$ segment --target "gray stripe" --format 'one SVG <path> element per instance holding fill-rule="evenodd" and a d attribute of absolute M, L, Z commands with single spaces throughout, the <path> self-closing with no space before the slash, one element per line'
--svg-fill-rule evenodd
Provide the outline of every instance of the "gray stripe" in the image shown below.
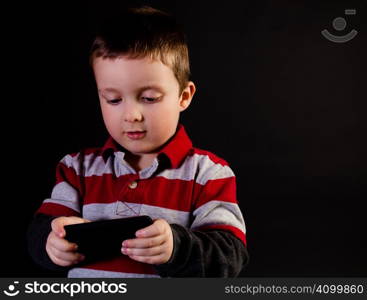
<path fill-rule="evenodd" d="M 118 272 L 110 271 L 96 270 L 84 268 L 72 268 L 68 273 L 68 278 L 160 278 L 160 275 L 144 274 L 130 273 Z"/>
<path fill-rule="evenodd" d="M 187 157 L 179 169 L 167 169 L 160 173 L 158 176 L 170 179 L 177 179 L 189 181 L 194 180 L 201 185 L 205 185 L 208 180 L 212 180 L 233 177 L 234 175 L 233 171 L 228 167 L 214 162 L 206 155 L 195 154 L 192 156 Z M 67 155 L 60 161 L 67 166 L 74 169 L 77 175 L 82 175 L 86 177 L 95 176 L 100 176 L 104 174 L 116 174 L 117 177 L 129 174 L 135 174 L 136 172 L 124 159 L 124 152 L 115 152 L 113 157 L 109 157 L 106 163 L 104 162 L 103 158 L 92 153 L 83 157 L 83 161 L 82 162 L 80 153 L 73 157 L 71 155 Z M 156 170 L 158 166 L 157 160 L 154 160 L 152 166 L 140 171 L 139 174 L 142 179 L 149 178 Z M 200 170 L 197 175 L 196 170 Z"/>
<path fill-rule="evenodd" d="M 155 171 L 157 170 L 158 166 L 158 161 L 156 157 L 153 161 L 152 165 L 144 169 L 139 172 L 139 177 L 142 179 L 146 179 L 152 176 Z"/>
<path fill-rule="evenodd" d="M 194 180 L 198 183 L 202 185 L 206 184 L 208 180 L 212 180 L 226 178 L 235 176 L 233 172 L 228 166 L 224 166 L 220 164 L 215 163 L 210 159 L 208 155 L 193 154 L 195 155 L 187 157 L 185 161 L 180 168 L 174 169 L 167 169 L 162 172 L 157 176 L 163 177 L 169 179 L 177 179 L 189 181 Z M 199 170 L 198 174 L 196 174 L 196 170 Z"/>
<path fill-rule="evenodd" d="M 234 175 L 233 171 L 231 170 L 229 166 L 224 166 L 220 164 L 216 164 L 212 162 L 208 157 L 207 159 L 204 163 L 203 161 L 203 166 L 199 167 L 199 173 L 196 182 L 202 185 L 206 185 L 206 183 L 210 180 L 222 179 L 227 178 L 233 177 Z"/>
<path fill-rule="evenodd" d="M 112 174 L 113 172 L 110 162 L 111 158 L 110 156 L 107 161 L 106 164 L 101 156 L 96 156 L 91 154 L 91 155 L 86 156 L 83 162 L 85 172 L 84 175 L 85 177 L 94 176 L 92 175 L 100 176 L 104 174 Z"/>
<path fill-rule="evenodd" d="M 129 174 L 136 174 L 136 172 L 124 159 L 125 153 L 118 151 L 120 152 L 114 152 L 114 154 L 113 165 L 115 174 L 117 177 Z M 111 157 L 108 159 L 112 159 Z"/>
<path fill-rule="evenodd" d="M 141 204 L 131 203 L 120 201 L 119 200 L 116 204 L 116 214 L 120 217 L 122 218 L 129 217 L 137 216 L 141 214 L 141 209 L 142 205 Z"/>
<path fill-rule="evenodd" d="M 222 201 L 214 200 L 209 202 L 208 202 L 196 209 L 193 213 L 194 217 L 194 221 L 191 227 L 193 229 L 203 226 L 210 225 L 230 225 L 236 227 L 245 233 L 246 233 L 246 229 L 243 217 L 239 207 L 237 204 Z"/>
<path fill-rule="evenodd" d="M 66 182 L 60 182 L 54 187 L 52 191 L 51 198 L 44 200 L 43 204 L 44 203 L 53 203 L 65 206 L 74 210 L 78 212 L 80 212 L 79 196 L 77 191 L 71 185 Z"/>
<path fill-rule="evenodd" d="M 181 225 L 187 227 L 189 226 L 190 217 L 190 213 L 182 211 L 154 206 L 144 204 L 141 208 L 140 214 L 143 215 L 148 215 L 153 219 L 160 219 L 158 218 L 165 219 L 169 224 L 173 224 L 173 223 Z"/>
<path fill-rule="evenodd" d="M 115 158 L 114 167 L 115 173 L 117 177 L 124 175 L 131 174 L 135 174 L 137 173 L 127 162 L 124 158 L 125 154 L 122 152 L 115 152 Z M 158 160 L 154 158 L 152 165 L 139 171 L 139 176 L 141 179 L 145 179 L 151 177 L 152 175 L 156 170 L 158 166 Z"/>
<path fill-rule="evenodd" d="M 104 161 L 102 156 L 99 156 L 93 153 L 84 156 L 82 161 L 80 153 L 73 157 L 71 155 L 67 155 L 60 161 L 65 165 L 70 168 L 74 169 L 77 175 L 81 175 L 85 177 L 96 176 L 100 176 L 104 174 L 115 174 L 118 176 L 135 173 L 135 172 L 131 167 L 126 164 L 123 164 L 123 153 L 119 152 L 115 152 L 115 157 L 109 157 L 107 161 Z"/>
<path fill-rule="evenodd" d="M 83 206 L 83 217 L 89 220 L 93 221 L 107 219 L 112 219 L 135 216 L 140 215 L 149 215 L 152 219 L 156 219 L 160 218 L 164 219 L 171 224 L 175 223 L 184 226 L 189 226 L 190 216 L 189 212 L 180 211 L 171 209 L 158 207 L 144 204 L 127 203 L 125 202 L 118 201 L 108 204 L 88 204 Z"/>
<path fill-rule="evenodd" d="M 112 203 L 106 204 L 101 203 L 85 204 L 82 209 L 83 211 L 82 216 L 83 214 L 83 218 L 93 221 L 112 219 L 120 218 L 120 216 L 116 214 L 116 202 Z"/>

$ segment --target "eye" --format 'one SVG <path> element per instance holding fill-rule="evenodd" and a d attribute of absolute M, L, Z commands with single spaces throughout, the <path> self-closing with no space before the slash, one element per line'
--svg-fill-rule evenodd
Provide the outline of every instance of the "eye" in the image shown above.
<path fill-rule="evenodd" d="M 107 98 L 107 103 L 113 105 L 117 105 L 118 104 L 123 100 L 120 98 L 116 98 L 118 99 L 114 99 L 108 100 Z"/>
<path fill-rule="evenodd" d="M 142 97 L 142 100 L 145 102 L 151 103 L 153 102 L 157 102 L 161 97 Z"/>

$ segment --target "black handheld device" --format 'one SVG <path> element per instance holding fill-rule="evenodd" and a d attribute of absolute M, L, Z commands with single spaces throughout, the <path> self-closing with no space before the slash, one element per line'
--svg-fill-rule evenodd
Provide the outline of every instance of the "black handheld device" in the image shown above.
<path fill-rule="evenodd" d="M 131 217 L 119 219 L 105 220 L 91 222 L 85 223 L 68 225 L 64 226 L 66 233 L 66 239 L 70 242 L 76 243 L 78 246 L 78 252 L 84 254 L 87 261 L 91 261 L 106 258 L 110 258 L 117 255 L 121 255 L 122 242 L 127 239 L 135 238 L 136 231 L 152 224 L 153 220 L 148 216 L 139 216 L 135 217 Z"/>

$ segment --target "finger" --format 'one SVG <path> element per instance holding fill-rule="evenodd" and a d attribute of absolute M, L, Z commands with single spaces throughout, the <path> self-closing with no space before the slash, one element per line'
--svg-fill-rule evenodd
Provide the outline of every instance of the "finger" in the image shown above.
<path fill-rule="evenodd" d="M 166 230 L 166 226 L 169 226 L 167 222 L 165 220 L 161 219 L 156 219 L 153 224 L 149 226 L 139 230 L 136 233 L 136 237 L 140 238 L 158 236 L 156 235 L 164 234 Z"/>
<path fill-rule="evenodd" d="M 76 224 L 87 223 L 91 221 L 89 220 L 78 217 L 73 216 L 71 217 L 66 217 L 62 218 L 60 222 L 62 224 L 59 224 L 61 228 L 59 228 L 59 236 L 61 237 L 65 237 L 66 233 L 63 226 Z"/>
<path fill-rule="evenodd" d="M 164 245 L 160 245 L 155 247 L 149 248 L 145 248 L 141 249 L 137 248 L 122 248 L 122 253 L 129 256 L 156 256 L 165 253 L 165 251 L 167 247 Z"/>
<path fill-rule="evenodd" d="M 69 261 L 65 261 L 58 258 L 57 257 L 54 253 L 54 248 L 47 243 L 46 246 L 46 251 L 48 255 L 52 262 L 58 265 L 63 266 L 68 266 L 72 263 Z"/>
<path fill-rule="evenodd" d="M 72 265 L 72 262 L 68 261 L 65 261 L 58 258 L 51 254 L 49 254 L 50 258 L 52 261 L 53 262 L 58 265 L 61 266 L 66 266 L 64 267 Z"/>
<path fill-rule="evenodd" d="M 68 252 L 76 251 L 78 247 L 77 244 L 68 242 L 68 241 L 64 239 L 59 237 L 53 232 L 51 232 L 49 238 L 48 237 L 48 242 L 50 245 L 52 247 L 61 251 L 70 251 Z"/>
<path fill-rule="evenodd" d="M 155 256 L 128 256 L 132 259 L 139 262 L 150 264 L 157 264 L 155 265 L 161 264 L 167 261 L 164 256 L 165 255 L 157 255 Z"/>
<path fill-rule="evenodd" d="M 147 238 L 138 238 L 134 239 L 126 240 L 122 243 L 122 247 L 125 248 L 148 248 L 155 247 L 164 243 L 165 239 L 165 235 L 158 235 L 158 236 Z"/>
<path fill-rule="evenodd" d="M 64 237 L 66 233 L 64 229 L 64 226 L 67 225 L 83 223 L 90 222 L 89 220 L 73 216 L 71 217 L 60 217 L 55 219 L 51 222 L 51 226 L 52 230 L 53 231 L 60 237 Z"/>
<path fill-rule="evenodd" d="M 71 266 L 71 265 L 79 263 L 81 261 L 75 260 L 76 261 L 65 260 L 58 257 L 51 253 L 52 254 L 49 254 L 51 260 L 56 264 L 60 266 Z"/>
<path fill-rule="evenodd" d="M 51 246 L 51 253 L 56 257 L 59 259 L 66 261 L 75 262 L 84 260 L 85 256 L 81 254 L 76 252 L 67 252 L 61 251 L 55 248 L 52 248 Z"/>

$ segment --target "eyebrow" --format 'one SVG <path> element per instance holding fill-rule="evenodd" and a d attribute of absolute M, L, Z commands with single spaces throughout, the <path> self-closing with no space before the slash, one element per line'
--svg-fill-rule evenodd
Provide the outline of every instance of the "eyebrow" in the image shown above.
<path fill-rule="evenodd" d="M 148 86 L 144 86 L 137 89 L 138 92 L 140 93 L 146 90 L 155 89 L 153 90 L 158 90 L 158 91 L 163 93 L 164 90 L 159 86 L 157 85 L 146 85 Z"/>
<path fill-rule="evenodd" d="M 163 89 L 160 86 L 156 85 L 146 85 L 148 86 L 143 86 L 136 89 L 135 91 L 139 93 L 144 92 L 142 91 L 153 89 L 158 90 L 158 91 L 163 93 Z M 98 89 L 99 92 L 114 92 L 119 93 L 119 91 L 117 89 L 113 88 L 106 88 L 102 89 Z"/>
<path fill-rule="evenodd" d="M 113 88 L 105 88 L 103 89 L 98 89 L 99 92 L 103 91 L 112 92 L 117 92 L 119 91 Z"/>

